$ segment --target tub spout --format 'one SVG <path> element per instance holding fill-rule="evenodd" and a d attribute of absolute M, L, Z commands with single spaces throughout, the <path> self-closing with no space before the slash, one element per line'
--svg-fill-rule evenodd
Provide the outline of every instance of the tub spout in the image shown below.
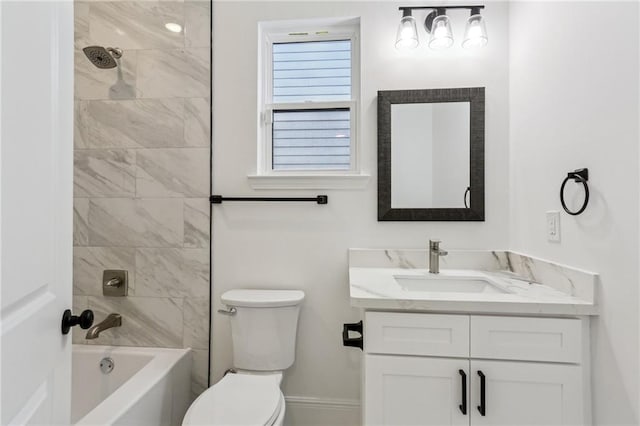
<path fill-rule="evenodd" d="M 103 321 L 95 325 L 88 330 L 86 335 L 86 339 L 94 339 L 98 337 L 101 332 L 107 329 L 115 327 L 120 327 L 122 324 L 122 319 L 121 315 L 116 313 L 112 313 L 107 316 Z"/>

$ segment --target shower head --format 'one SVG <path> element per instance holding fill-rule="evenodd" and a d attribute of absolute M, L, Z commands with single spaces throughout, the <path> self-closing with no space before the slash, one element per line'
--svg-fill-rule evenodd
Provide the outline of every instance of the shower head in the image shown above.
<path fill-rule="evenodd" d="M 115 59 L 119 59 L 122 55 L 122 50 L 118 48 L 113 48 L 109 47 L 105 48 L 101 46 L 87 46 L 83 50 L 88 59 L 97 67 L 101 69 L 107 69 L 114 68 L 118 65 Z"/>

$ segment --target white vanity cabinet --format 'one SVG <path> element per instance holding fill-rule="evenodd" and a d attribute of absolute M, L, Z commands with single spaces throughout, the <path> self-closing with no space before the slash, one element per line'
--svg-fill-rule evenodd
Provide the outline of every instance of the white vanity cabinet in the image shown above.
<path fill-rule="evenodd" d="M 588 338 L 588 320 L 583 318 L 554 318 L 366 311 L 364 322 L 364 349 L 363 424 L 368 425 L 506 425 L 515 425 L 590 425 L 590 402 Z"/>

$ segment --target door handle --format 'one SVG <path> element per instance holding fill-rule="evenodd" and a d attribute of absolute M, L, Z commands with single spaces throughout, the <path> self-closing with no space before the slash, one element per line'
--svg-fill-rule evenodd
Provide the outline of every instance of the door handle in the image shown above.
<path fill-rule="evenodd" d="M 461 377 L 461 386 L 462 384 L 461 390 L 462 388 L 461 395 L 461 403 L 459 406 L 459 408 L 463 415 L 467 415 L 467 376 L 465 372 L 461 369 L 460 368 L 459 373 Z"/>
<path fill-rule="evenodd" d="M 483 372 L 479 370 L 477 373 L 480 378 L 480 405 L 477 407 L 479 412 L 480 412 L 481 416 L 486 416 L 486 394 L 485 396 L 486 388 L 486 378 Z"/>
<path fill-rule="evenodd" d="M 69 333 L 71 327 L 78 325 L 83 329 L 87 329 L 91 327 L 93 323 L 94 319 L 94 313 L 90 310 L 84 310 L 80 316 L 72 315 L 72 311 L 68 309 L 63 312 L 61 327 L 61 331 L 64 336 Z"/>

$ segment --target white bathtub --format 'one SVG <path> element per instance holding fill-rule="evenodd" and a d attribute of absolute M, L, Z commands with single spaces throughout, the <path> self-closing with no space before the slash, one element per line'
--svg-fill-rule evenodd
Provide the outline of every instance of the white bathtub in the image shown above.
<path fill-rule="evenodd" d="M 138 348 L 101 346 L 73 345 L 72 390 L 72 401 L 71 418 L 72 424 L 85 426 L 122 425 L 150 426 L 163 425 L 181 425 L 182 419 L 191 401 L 190 381 L 191 359 L 190 349 Z M 113 370 L 106 374 L 101 371 L 100 363 L 103 358 L 112 358 L 114 366 Z"/>

